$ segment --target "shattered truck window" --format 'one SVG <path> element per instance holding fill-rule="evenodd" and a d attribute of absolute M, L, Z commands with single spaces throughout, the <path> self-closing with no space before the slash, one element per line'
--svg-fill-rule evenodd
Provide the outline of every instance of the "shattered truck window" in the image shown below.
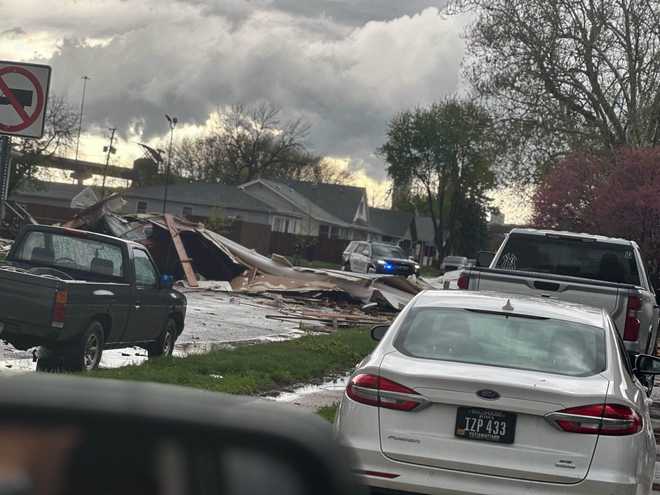
<path fill-rule="evenodd" d="M 39 232 L 31 232 L 25 238 L 17 254 L 17 259 L 35 266 L 53 267 L 68 270 L 73 270 L 87 273 L 102 277 L 123 278 L 123 255 L 120 248 L 112 244 L 76 237 Z"/>

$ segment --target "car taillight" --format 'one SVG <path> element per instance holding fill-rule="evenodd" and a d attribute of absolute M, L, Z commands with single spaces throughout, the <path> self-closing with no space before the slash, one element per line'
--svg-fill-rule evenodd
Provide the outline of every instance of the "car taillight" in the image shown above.
<path fill-rule="evenodd" d="M 620 436 L 638 433 L 642 428 L 642 421 L 637 412 L 627 406 L 615 404 L 596 404 L 565 409 L 556 413 L 551 413 L 545 417 L 560 430 L 571 433 L 608 435 L 606 436 Z"/>
<path fill-rule="evenodd" d="M 461 273 L 457 281 L 458 289 L 465 290 L 469 289 L 469 275 L 466 273 Z"/>
<path fill-rule="evenodd" d="M 55 295 L 54 305 L 51 326 L 58 328 L 63 328 L 64 324 L 66 307 L 68 300 L 68 292 L 65 290 L 58 290 Z"/>
<path fill-rule="evenodd" d="M 349 398 L 360 403 L 372 406 L 402 411 L 411 411 L 419 409 L 430 402 L 412 389 L 375 375 L 367 374 L 360 374 L 352 378 L 347 386 L 346 393 Z"/>
<path fill-rule="evenodd" d="M 633 295 L 628 297 L 623 339 L 627 341 L 635 341 L 639 340 L 640 322 L 638 318 L 638 313 L 642 305 L 640 297 L 635 295 Z"/>

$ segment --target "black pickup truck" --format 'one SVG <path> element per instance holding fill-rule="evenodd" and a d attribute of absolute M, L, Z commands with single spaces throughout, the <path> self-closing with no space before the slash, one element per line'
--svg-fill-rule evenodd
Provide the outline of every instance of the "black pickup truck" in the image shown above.
<path fill-rule="evenodd" d="M 146 349 L 150 357 L 171 355 L 176 340 L 183 330 L 186 311 L 186 297 L 172 288 L 172 277 L 160 275 L 149 253 L 142 245 L 112 237 L 60 227 L 29 226 L 20 233 L 0 270 L 0 338 L 22 350 L 39 346 L 37 371 L 69 371 L 92 370 L 98 366 L 104 349 L 140 346 Z"/>

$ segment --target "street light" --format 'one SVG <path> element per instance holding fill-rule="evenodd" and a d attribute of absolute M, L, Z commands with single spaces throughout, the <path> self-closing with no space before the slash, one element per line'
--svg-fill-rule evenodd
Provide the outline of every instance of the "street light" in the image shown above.
<path fill-rule="evenodd" d="M 78 159 L 79 148 L 81 132 L 83 119 L 85 100 L 87 82 L 91 79 L 87 75 L 82 76 L 83 85 L 81 103 L 80 111 L 79 116 L 79 123 L 78 127 L 76 148 L 75 157 L 76 162 Z"/>
<path fill-rule="evenodd" d="M 170 168 L 171 164 L 172 152 L 173 138 L 174 130 L 179 120 L 175 117 L 171 117 L 165 113 L 165 116 L 169 124 L 170 130 L 170 139 L 168 157 L 168 161 L 166 166 L 165 183 L 164 193 L 163 210 L 163 214 L 165 214 L 167 205 L 168 195 L 168 191 Z"/>

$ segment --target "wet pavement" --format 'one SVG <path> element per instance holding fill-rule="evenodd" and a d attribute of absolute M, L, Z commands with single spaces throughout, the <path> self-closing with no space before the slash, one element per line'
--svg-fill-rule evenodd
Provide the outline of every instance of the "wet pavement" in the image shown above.
<path fill-rule="evenodd" d="M 343 395 L 348 379 L 349 375 L 328 379 L 318 384 L 311 384 L 294 387 L 290 390 L 284 391 L 273 397 L 266 397 L 277 402 L 285 403 L 296 406 L 309 411 L 314 412 L 323 407 L 331 406 L 339 402 Z"/>
<path fill-rule="evenodd" d="M 267 319 L 266 315 L 277 313 L 277 309 L 272 301 L 251 297 L 234 295 L 229 293 L 206 291 L 186 292 L 188 303 L 185 329 L 177 341 L 174 354 L 180 356 L 203 353 L 237 344 L 288 340 L 302 335 L 299 322 Z M 36 367 L 30 351 L 19 351 L 2 341 L 0 345 L 0 375 L 33 372 Z M 109 368 L 141 363 L 147 359 L 146 351 L 140 348 L 132 348 L 104 351 L 101 367 Z"/>

